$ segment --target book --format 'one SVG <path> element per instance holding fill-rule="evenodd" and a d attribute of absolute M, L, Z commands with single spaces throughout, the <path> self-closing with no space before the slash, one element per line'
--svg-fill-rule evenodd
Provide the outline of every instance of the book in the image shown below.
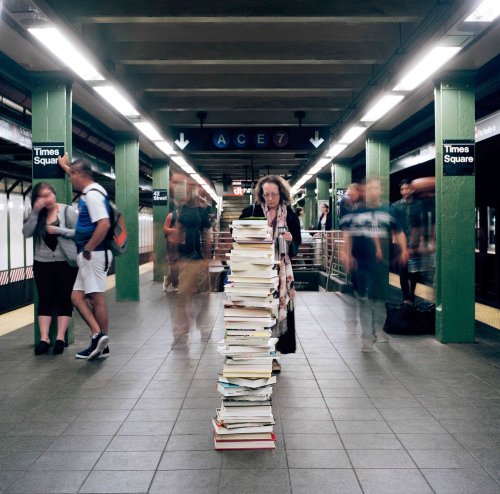
<path fill-rule="evenodd" d="M 248 450 L 271 450 L 276 448 L 275 442 L 275 438 L 270 439 L 256 440 L 223 440 L 219 439 L 215 433 L 214 436 L 214 445 L 216 450 L 239 450 L 243 449 Z"/>
<path fill-rule="evenodd" d="M 229 264 L 232 272 L 246 271 L 250 271 L 256 273 L 274 274 L 272 273 L 276 271 L 272 269 L 274 264 L 271 263 L 267 264 L 258 263 L 254 263 L 246 261 L 233 261 L 231 260 Z"/>
<path fill-rule="evenodd" d="M 269 317 L 272 313 L 272 307 L 260 307 L 262 308 L 254 307 L 247 307 L 240 305 L 233 304 L 231 305 L 224 305 L 224 317 L 229 316 L 241 316 L 247 318 L 252 318 Z"/>
<path fill-rule="evenodd" d="M 272 371 L 271 365 L 267 371 L 267 369 L 263 369 L 259 366 L 260 367 L 252 366 L 224 366 L 223 373 L 222 375 L 225 377 L 249 377 L 262 378 L 271 377 Z"/>
<path fill-rule="evenodd" d="M 238 385 L 240 386 L 251 387 L 255 388 L 263 386 L 271 385 L 276 383 L 276 375 L 266 379 L 259 379 L 237 378 L 226 378 L 222 376 L 219 376 L 219 382 Z"/>
<path fill-rule="evenodd" d="M 273 426 L 274 422 L 263 425 L 259 425 L 247 423 L 243 423 L 238 426 L 227 427 L 219 421 L 214 417 L 212 420 L 213 427 L 217 435 L 238 434 L 273 433 Z"/>
<path fill-rule="evenodd" d="M 252 228 L 255 227 L 264 227 L 268 226 L 267 218 L 263 217 L 257 217 L 253 218 L 248 218 L 232 220 L 231 228 L 244 226 Z"/>

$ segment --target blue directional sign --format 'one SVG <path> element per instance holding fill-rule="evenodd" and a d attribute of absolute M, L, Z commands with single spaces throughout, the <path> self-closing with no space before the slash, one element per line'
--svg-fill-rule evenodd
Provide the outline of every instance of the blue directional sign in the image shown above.
<path fill-rule="evenodd" d="M 232 128 L 222 129 L 200 128 L 173 128 L 173 138 L 176 145 L 186 153 L 200 151 L 220 151 L 225 150 L 229 151 L 242 150 L 276 150 L 283 149 L 312 151 L 323 148 L 327 145 L 329 137 L 329 127 L 288 127 L 284 128 Z"/>

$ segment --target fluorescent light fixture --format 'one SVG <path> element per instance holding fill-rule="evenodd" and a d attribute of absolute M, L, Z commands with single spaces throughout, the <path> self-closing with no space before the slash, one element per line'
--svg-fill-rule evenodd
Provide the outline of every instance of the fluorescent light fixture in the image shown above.
<path fill-rule="evenodd" d="M 197 173 L 193 173 L 189 175 L 199 184 L 202 185 L 206 183 L 204 179 Z"/>
<path fill-rule="evenodd" d="M 318 160 L 318 161 L 309 171 L 308 173 L 312 175 L 316 174 L 317 173 L 323 169 L 331 160 L 328 158 L 322 158 Z"/>
<path fill-rule="evenodd" d="M 299 188 L 311 178 L 312 178 L 312 175 L 310 174 L 306 174 L 301 177 L 294 186 L 294 188 Z"/>
<path fill-rule="evenodd" d="M 171 143 L 165 140 L 161 140 L 163 141 L 156 141 L 155 144 L 158 148 L 166 154 L 170 156 L 172 156 L 176 154 L 176 152 L 173 147 Z"/>
<path fill-rule="evenodd" d="M 331 145 L 326 154 L 327 157 L 331 159 L 338 155 L 347 148 L 347 144 L 340 144 L 336 143 L 336 144 Z"/>
<path fill-rule="evenodd" d="M 118 91 L 114 87 L 110 86 L 95 86 L 94 90 L 100 94 L 100 96 L 119 112 L 123 115 L 127 117 L 138 117 L 140 114 L 128 100 Z"/>
<path fill-rule="evenodd" d="M 491 22 L 497 18 L 500 14 L 500 2 L 497 0 L 484 0 L 474 12 L 470 16 L 465 19 L 465 22 Z"/>
<path fill-rule="evenodd" d="M 188 164 L 184 157 L 180 156 L 172 156 L 172 161 L 173 161 L 184 171 L 189 174 L 192 174 L 197 173 L 196 172 L 192 166 Z"/>
<path fill-rule="evenodd" d="M 414 89 L 451 59 L 455 55 L 460 51 L 460 47 L 446 46 L 437 46 L 430 51 L 401 81 L 394 89 L 396 91 L 410 91 Z"/>
<path fill-rule="evenodd" d="M 349 144 L 355 141 L 360 135 L 366 131 L 366 127 L 357 126 L 353 126 L 345 132 L 345 134 L 339 139 L 339 143 L 344 144 Z"/>
<path fill-rule="evenodd" d="M 159 132 L 151 123 L 146 121 L 140 122 L 134 122 L 134 124 L 146 137 L 152 141 L 164 141 L 164 139 Z"/>
<path fill-rule="evenodd" d="M 83 79 L 87 81 L 95 81 L 104 80 L 104 78 L 72 43 L 67 39 L 63 35 L 58 29 L 52 27 L 50 28 L 29 28 L 28 31 L 50 50 L 54 55 Z"/>
<path fill-rule="evenodd" d="M 400 102 L 404 97 L 403 95 L 387 94 L 380 99 L 360 120 L 367 122 L 374 122 L 376 121 L 386 114 Z"/>

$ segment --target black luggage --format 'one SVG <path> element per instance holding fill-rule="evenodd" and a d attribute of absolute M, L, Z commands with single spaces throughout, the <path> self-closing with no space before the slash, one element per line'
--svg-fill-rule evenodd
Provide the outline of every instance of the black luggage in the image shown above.
<path fill-rule="evenodd" d="M 386 311 L 387 315 L 384 327 L 385 332 L 391 334 L 412 335 L 435 334 L 435 305 L 423 302 L 415 305 L 405 304 L 395 304 L 387 302 L 386 305 Z"/>

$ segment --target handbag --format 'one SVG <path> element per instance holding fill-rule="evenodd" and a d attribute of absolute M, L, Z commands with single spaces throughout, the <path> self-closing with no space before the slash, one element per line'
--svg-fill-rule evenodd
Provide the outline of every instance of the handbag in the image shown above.
<path fill-rule="evenodd" d="M 62 237 L 64 236 L 58 236 L 58 243 L 61 250 L 62 251 L 66 261 L 69 265 L 73 267 L 77 267 L 77 250 L 76 245 L 73 239 Z M 64 215 L 65 228 L 68 228 L 68 219 L 67 215 L 68 207 L 66 204 L 65 208 Z"/>

